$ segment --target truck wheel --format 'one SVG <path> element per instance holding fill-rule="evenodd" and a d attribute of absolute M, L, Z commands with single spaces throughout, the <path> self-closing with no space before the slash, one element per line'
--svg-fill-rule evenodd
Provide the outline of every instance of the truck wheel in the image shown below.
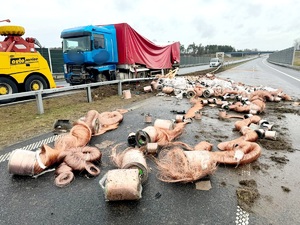
<path fill-rule="evenodd" d="M 31 75 L 25 82 L 25 91 L 35 91 L 39 90 L 48 89 L 48 87 L 47 83 L 44 78 L 38 75 Z"/>
<path fill-rule="evenodd" d="M 18 93 L 18 89 L 16 84 L 11 80 L 4 77 L 0 77 L 0 95 L 4 95 L 9 94 Z M 16 99 L 14 98 L 15 99 L 0 100 L 0 103 L 7 103 L 12 102 Z"/>
<path fill-rule="evenodd" d="M 25 30 L 24 27 L 20 26 L 0 26 L 0 35 L 6 36 L 9 35 L 21 36 L 25 34 Z"/>
<path fill-rule="evenodd" d="M 96 82 L 103 82 L 108 81 L 107 76 L 106 74 L 99 74 L 98 81 Z"/>
<path fill-rule="evenodd" d="M 116 71 L 111 71 L 110 74 L 110 80 L 116 80 Z"/>

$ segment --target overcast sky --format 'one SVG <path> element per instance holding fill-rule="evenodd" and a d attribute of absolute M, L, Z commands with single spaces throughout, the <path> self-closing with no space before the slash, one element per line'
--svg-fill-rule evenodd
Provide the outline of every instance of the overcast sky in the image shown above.
<path fill-rule="evenodd" d="M 24 27 L 26 32 L 24 36 L 37 38 L 44 47 L 61 47 L 60 33 L 63 29 L 77 26 L 122 23 L 127 23 L 139 33 L 150 40 L 165 43 L 171 41 L 178 41 L 186 47 L 191 43 L 206 45 L 212 44 L 223 45 L 230 45 L 236 49 L 282 50 L 293 46 L 295 40 L 300 38 L 300 0 L 294 0 L 170 0 L 47 0 L 14 0 L 2 5 L 0 9 L 1 20 L 10 19 L 12 25 L 20 25 Z M 0 23 L 1 26 L 8 23 Z"/>

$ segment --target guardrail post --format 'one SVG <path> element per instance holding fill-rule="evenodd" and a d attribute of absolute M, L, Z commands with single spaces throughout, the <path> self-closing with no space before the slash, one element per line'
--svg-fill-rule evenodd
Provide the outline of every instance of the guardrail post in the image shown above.
<path fill-rule="evenodd" d="M 118 84 L 118 95 L 121 96 L 122 94 L 122 80 L 120 80 Z"/>
<path fill-rule="evenodd" d="M 44 112 L 44 110 L 42 98 L 42 92 L 40 91 L 34 96 L 36 96 L 36 100 L 37 104 L 38 114 L 43 114 Z"/>
<path fill-rule="evenodd" d="M 91 87 L 92 86 L 87 86 L 87 94 L 88 102 L 91 103 L 92 101 Z"/>

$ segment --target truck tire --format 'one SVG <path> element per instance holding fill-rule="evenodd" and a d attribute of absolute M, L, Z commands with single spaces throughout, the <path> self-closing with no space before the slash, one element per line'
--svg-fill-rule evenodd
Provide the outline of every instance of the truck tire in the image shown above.
<path fill-rule="evenodd" d="M 21 36 L 25 34 L 25 30 L 24 27 L 20 26 L 0 26 L 0 35 L 6 36 L 8 35 Z"/>
<path fill-rule="evenodd" d="M 31 75 L 30 77 L 26 79 L 25 84 L 25 91 L 35 91 L 40 90 L 47 89 L 49 88 L 46 81 L 42 76 L 38 75 Z"/>
<path fill-rule="evenodd" d="M 18 89 L 16 84 L 11 80 L 7 78 L 3 77 L 0 77 L 0 96 L 3 95 L 9 94 L 18 93 Z M 14 98 L 15 99 L 0 100 L 0 104 L 2 104 L 12 102 L 16 99 Z"/>

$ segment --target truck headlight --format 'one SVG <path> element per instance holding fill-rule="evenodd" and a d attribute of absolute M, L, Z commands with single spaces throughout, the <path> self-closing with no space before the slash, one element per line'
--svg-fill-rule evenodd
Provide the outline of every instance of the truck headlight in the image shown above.
<path fill-rule="evenodd" d="M 67 65 L 65 64 L 63 65 L 64 69 L 64 73 L 67 74 L 68 72 Z"/>

